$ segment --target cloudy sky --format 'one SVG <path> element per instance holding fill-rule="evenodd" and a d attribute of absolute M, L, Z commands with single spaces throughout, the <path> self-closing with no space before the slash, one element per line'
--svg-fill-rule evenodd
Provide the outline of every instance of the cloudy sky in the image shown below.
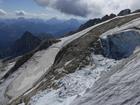
<path fill-rule="evenodd" d="M 140 0 L 0 0 L 0 18 L 13 18 L 20 17 L 35 18 L 39 18 L 48 19 L 53 17 L 64 18 L 90 18 L 103 16 L 103 15 L 111 13 L 115 13 L 117 14 L 120 10 L 124 9 L 129 8 L 133 10 L 140 8 Z"/>

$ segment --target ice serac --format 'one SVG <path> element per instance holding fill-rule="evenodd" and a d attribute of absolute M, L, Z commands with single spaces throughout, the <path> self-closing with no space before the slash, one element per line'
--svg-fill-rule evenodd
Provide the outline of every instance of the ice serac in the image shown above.
<path fill-rule="evenodd" d="M 115 59 L 119 60 L 120 59 L 129 57 L 132 53 L 133 55 L 133 52 L 138 45 L 140 45 L 140 35 L 139 30 L 134 30 L 128 29 L 130 30 L 126 30 L 122 32 L 111 35 L 108 35 L 107 38 L 103 38 L 99 39 L 102 41 L 100 41 L 101 43 L 103 52 L 102 52 L 104 56 Z"/>
<path fill-rule="evenodd" d="M 139 105 L 140 103 L 140 65 L 140 48 L 138 48 L 132 56 L 124 60 L 112 70 L 106 74 L 101 76 L 101 77 L 95 84 L 84 96 L 77 99 L 73 101 L 74 102 L 70 105 Z"/>

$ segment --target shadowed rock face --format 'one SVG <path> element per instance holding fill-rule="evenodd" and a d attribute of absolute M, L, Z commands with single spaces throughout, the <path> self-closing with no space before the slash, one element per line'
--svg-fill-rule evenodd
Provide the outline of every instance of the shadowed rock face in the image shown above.
<path fill-rule="evenodd" d="M 139 13 L 140 11 L 140 9 L 136 9 L 138 10 L 133 11 L 133 13 Z"/>
<path fill-rule="evenodd" d="M 128 57 L 132 54 L 136 47 L 140 45 L 140 33 L 136 31 L 132 30 L 127 30 L 129 31 L 123 31 L 125 32 L 118 33 L 114 35 L 110 35 L 106 37 L 108 38 L 104 39 L 101 39 L 103 55 L 107 57 L 119 60 L 120 59 Z"/>
<path fill-rule="evenodd" d="M 116 15 L 112 13 L 113 14 L 103 16 L 102 18 L 98 18 L 92 19 L 88 21 L 84 24 L 83 24 L 79 27 L 78 31 L 80 31 L 87 28 L 102 22 L 113 18 L 117 16 Z"/>
<path fill-rule="evenodd" d="M 130 9 L 126 9 L 121 11 L 120 12 L 118 15 L 118 16 L 122 16 L 127 15 L 131 13 L 131 10 Z"/>
<path fill-rule="evenodd" d="M 15 42 L 12 48 L 12 56 L 18 56 L 26 53 L 33 50 L 34 49 L 41 43 L 41 40 L 37 37 L 33 35 L 31 35 L 33 34 L 29 32 L 25 32 L 21 38 L 15 41 Z"/>

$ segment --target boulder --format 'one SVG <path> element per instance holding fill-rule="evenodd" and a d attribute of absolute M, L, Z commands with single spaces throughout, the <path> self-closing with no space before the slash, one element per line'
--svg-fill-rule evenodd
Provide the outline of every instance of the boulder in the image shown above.
<path fill-rule="evenodd" d="M 126 9 L 121 11 L 120 12 L 118 15 L 118 16 L 122 16 L 127 15 L 131 13 L 131 10 L 130 9 Z"/>

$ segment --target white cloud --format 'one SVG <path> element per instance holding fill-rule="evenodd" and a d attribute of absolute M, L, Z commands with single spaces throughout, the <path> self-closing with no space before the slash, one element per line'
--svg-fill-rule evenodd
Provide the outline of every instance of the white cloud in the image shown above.
<path fill-rule="evenodd" d="M 51 7 L 63 13 L 72 15 L 76 15 L 84 17 L 88 14 L 89 14 L 90 10 L 89 12 L 88 5 L 85 3 L 81 2 L 81 0 L 35 0 L 39 5 L 44 6 Z"/>
<path fill-rule="evenodd" d="M 128 8 L 134 10 L 140 8 L 140 4 L 139 3 L 138 4 L 139 0 L 107 0 L 109 1 L 103 0 L 98 0 L 103 2 L 101 6 L 102 7 L 103 7 L 102 11 L 103 9 L 103 13 L 113 12 L 117 13 L 123 9 L 127 9 Z M 136 8 L 137 3 L 138 5 Z M 93 0 L 91 1 L 96 1 L 94 0 Z"/>
<path fill-rule="evenodd" d="M 53 8 L 63 13 L 73 15 L 85 17 L 92 16 L 92 17 L 96 16 L 100 16 L 104 14 L 113 13 L 118 13 L 120 10 L 128 8 L 132 9 L 132 10 L 140 8 L 139 0 L 33 0 L 39 4 L 39 5 Z"/>
<path fill-rule="evenodd" d="M 7 14 L 7 12 L 2 9 L 0 9 L 0 16 L 8 15 Z"/>
<path fill-rule="evenodd" d="M 23 10 L 18 10 L 15 12 L 17 16 L 25 16 L 27 13 Z"/>

